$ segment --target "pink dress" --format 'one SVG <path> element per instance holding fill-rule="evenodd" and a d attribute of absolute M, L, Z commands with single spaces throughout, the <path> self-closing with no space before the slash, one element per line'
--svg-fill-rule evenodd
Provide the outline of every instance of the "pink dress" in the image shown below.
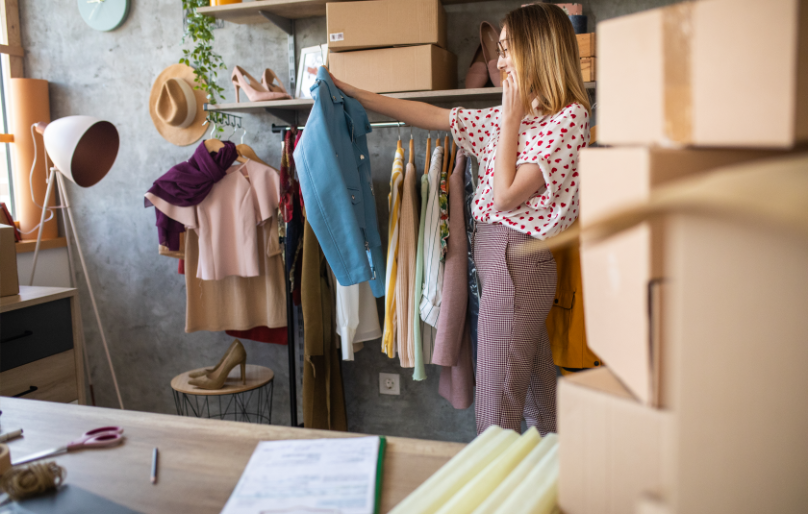
<path fill-rule="evenodd" d="M 149 193 L 145 195 L 155 206 L 172 219 L 184 224 L 186 228 L 197 232 L 199 240 L 199 259 L 196 277 L 205 280 L 219 280 L 229 276 L 259 277 L 259 251 L 266 251 L 269 257 L 281 252 L 278 240 L 266 241 L 267 249 L 257 248 L 257 231 L 261 224 L 275 217 L 278 208 L 279 194 L 279 176 L 276 170 L 253 161 L 242 164 L 238 163 L 227 170 L 227 176 L 215 184 L 206 198 L 195 207 L 176 207 Z"/>

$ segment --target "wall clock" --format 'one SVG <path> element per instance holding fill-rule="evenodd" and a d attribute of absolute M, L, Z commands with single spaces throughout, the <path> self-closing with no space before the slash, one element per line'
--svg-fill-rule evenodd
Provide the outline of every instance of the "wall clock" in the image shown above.
<path fill-rule="evenodd" d="M 125 20 L 128 15 L 130 7 L 130 0 L 77 0 L 79 12 L 86 23 L 95 30 L 104 31 L 110 31 L 119 27 Z"/>

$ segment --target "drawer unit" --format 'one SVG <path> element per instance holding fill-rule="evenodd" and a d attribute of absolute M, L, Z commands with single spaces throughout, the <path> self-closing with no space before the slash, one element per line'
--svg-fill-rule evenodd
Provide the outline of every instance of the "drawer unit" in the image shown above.
<path fill-rule="evenodd" d="M 81 404 L 86 404 L 84 373 L 84 345 L 83 332 L 76 289 L 68 288 L 29 286 L 20 286 L 20 292 L 17 296 L 0 298 L 0 396 L 15 397 L 67 403 L 77 401 Z"/>
<path fill-rule="evenodd" d="M 75 354 L 74 349 L 52 355 L 0 373 L 0 395 L 60 402 L 66 403 L 78 400 Z"/>
<path fill-rule="evenodd" d="M 58 300 L 0 314 L 0 372 L 4 372 L 47 357 L 73 349 L 73 337 L 70 298 Z"/>

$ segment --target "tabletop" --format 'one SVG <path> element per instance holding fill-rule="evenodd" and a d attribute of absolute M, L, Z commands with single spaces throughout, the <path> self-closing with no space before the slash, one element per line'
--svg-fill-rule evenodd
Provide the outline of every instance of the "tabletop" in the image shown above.
<path fill-rule="evenodd" d="M 0 403 L 2 432 L 24 428 L 24 437 L 7 442 L 13 461 L 28 454 L 63 445 L 87 431 L 101 426 L 116 425 L 124 428 L 125 442 L 117 447 L 83 450 L 60 456 L 54 460 L 68 471 L 66 483 L 76 485 L 115 502 L 144 513 L 165 513 L 192 512 L 196 514 L 219 513 L 233 490 L 258 442 L 265 440 L 329 438 L 363 436 L 357 434 L 196 418 L 2 397 Z M 382 512 L 387 512 L 463 448 L 464 444 L 394 437 L 388 437 L 382 488 Z M 159 478 L 156 486 L 149 483 L 153 447 L 159 447 Z"/>

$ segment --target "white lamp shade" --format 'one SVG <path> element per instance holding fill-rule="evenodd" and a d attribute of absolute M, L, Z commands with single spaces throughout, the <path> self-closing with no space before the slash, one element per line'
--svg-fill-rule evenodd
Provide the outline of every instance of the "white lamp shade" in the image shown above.
<path fill-rule="evenodd" d="M 119 137 L 116 128 L 109 122 L 88 116 L 77 115 L 60 118 L 48 124 L 44 131 L 43 137 L 46 149 L 56 168 L 66 177 L 79 186 L 89 187 L 100 181 L 109 171 L 114 163 L 119 147 Z"/>

